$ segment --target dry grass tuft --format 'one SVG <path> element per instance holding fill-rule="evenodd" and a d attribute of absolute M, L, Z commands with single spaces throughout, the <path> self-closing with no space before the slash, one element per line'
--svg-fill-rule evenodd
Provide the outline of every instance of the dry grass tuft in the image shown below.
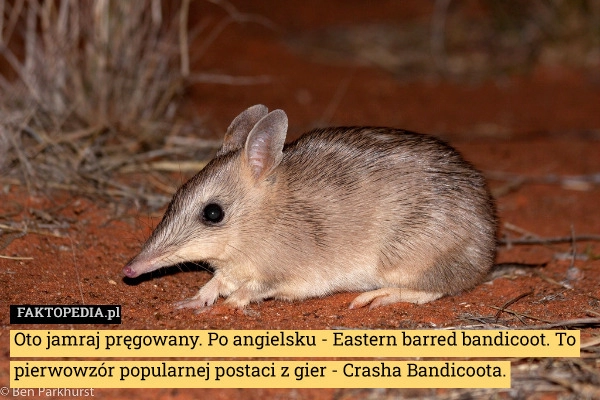
<path fill-rule="evenodd" d="M 168 119 L 178 95 L 182 90 L 182 75 L 179 67 L 181 53 L 178 44 L 178 30 L 172 21 L 163 21 L 160 1 L 124 2 L 102 0 L 77 2 L 67 1 L 26 1 L 20 0 L 11 7 L 3 1 L 1 6 L 5 11 L 4 29 L 0 41 L 1 53 L 19 79 L 11 82 L 0 81 L 4 94 L 2 101 L 5 106 L 34 111 L 32 125 L 48 131 L 80 129 L 84 127 L 115 128 L 122 132 L 136 132 L 141 129 L 148 134 L 160 128 L 154 126 L 157 121 Z M 11 44 L 22 40 L 23 54 L 19 57 Z"/>
<path fill-rule="evenodd" d="M 86 193 L 139 199 L 139 190 L 113 183 L 111 173 L 132 162 L 151 160 L 157 154 L 141 152 L 163 144 L 168 133 L 181 128 L 176 119 L 179 102 L 188 82 L 189 69 L 187 16 L 189 0 L 184 0 L 170 10 L 164 10 L 164 3 L 158 0 L 130 1 L 88 0 L 82 1 L 60 0 L 0 0 L 0 173 L 14 175 L 32 190 L 49 186 L 70 189 Z M 169 196 L 141 199 L 161 204 Z M 95 193 L 101 189 L 112 189 L 110 193 Z M 189 155 L 190 145 L 185 150 Z M 175 153 L 184 151 L 180 147 Z"/>

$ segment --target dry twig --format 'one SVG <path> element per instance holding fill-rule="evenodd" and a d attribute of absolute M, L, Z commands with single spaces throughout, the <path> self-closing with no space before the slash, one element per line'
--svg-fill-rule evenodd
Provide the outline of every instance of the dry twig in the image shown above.
<path fill-rule="evenodd" d="M 562 236 L 564 237 L 529 237 L 513 239 L 511 238 L 503 238 L 499 240 L 499 243 L 505 245 L 535 245 L 537 244 L 546 245 L 564 243 L 572 243 L 573 240 L 580 241 L 600 241 L 600 235 L 594 235 L 590 234 L 590 235 Z"/>
<path fill-rule="evenodd" d="M 0 224 L 0 229 L 3 230 L 15 232 L 20 232 L 24 234 L 31 233 L 47 236 L 59 237 L 61 238 L 64 236 L 58 233 L 30 228 L 26 226 L 24 227 L 16 227 L 8 225 L 2 224 Z"/>
<path fill-rule="evenodd" d="M 523 293 L 505 303 L 498 311 L 495 316 L 495 322 L 498 322 L 499 318 L 502 313 L 502 312 L 506 311 L 506 308 L 523 298 L 533 294 L 533 290 L 531 290 L 531 291 Z"/>
<path fill-rule="evenodd" d="M 503 312 L 508 313 L 514 315 L 519 318 L 523 324 L 525 324 L 523 320 L 521 320 L 520 317 L 524 317 L 529 319 L 536 320 L 548 323 L 550 323 L 550 321 L 545 320 L 528 314 L 520 313 L 510 310 L 509 310 L 494 306 L 488 306 L 491 308 L 500 311 L 498 312 Z"/>
<path fill-rule="evenodd" d="M 11 256 L 8 256 L 0 255 L 0 258 L 4 259 L 15 260 L 32 260 L 35 258 L 31 257 Z"/>

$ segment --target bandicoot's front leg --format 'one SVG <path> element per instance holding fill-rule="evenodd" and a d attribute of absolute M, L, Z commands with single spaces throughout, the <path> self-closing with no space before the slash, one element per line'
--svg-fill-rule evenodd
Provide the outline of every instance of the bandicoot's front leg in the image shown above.
<path fill-rule="evenodd" d="M 217 300 L 221 292 L 223 286 L 219 276 L 216 275 L 198 291 L 196 295 L 191 298 L 175 303 L 177 309 L 188 308 L 193 308 L 197 309 L 197 312 L 202 312 L 210 309 Z"/>
<path fill-rule="evenodd" d="M 201 313 L 209 310 L 216 302 L 219 296 L 228 297 L 223 304 L 229 307 L 241 309 L 248 305 L 250 302 L 263 300 L 270 295 L 259 282 L 252 280 L 248 280 L 241 283 L 229 280 L 217 271 L 210 281 L 203 286 L 195 296 L 175 304 L 178 309 L 187 308 L 195 308 L 197 313 Z"/>

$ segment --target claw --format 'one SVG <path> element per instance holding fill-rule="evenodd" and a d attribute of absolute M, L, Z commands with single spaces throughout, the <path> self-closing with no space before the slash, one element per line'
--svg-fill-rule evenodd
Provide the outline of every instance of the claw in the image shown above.
<path fill-rule="evenodd" d="M 193 308 L 200 309 L 207 308 L 211 308 L 215 301 L 211 302 L 203 298 L 192 297 L 178 302 L 174 304 L 176 309 Z"/>

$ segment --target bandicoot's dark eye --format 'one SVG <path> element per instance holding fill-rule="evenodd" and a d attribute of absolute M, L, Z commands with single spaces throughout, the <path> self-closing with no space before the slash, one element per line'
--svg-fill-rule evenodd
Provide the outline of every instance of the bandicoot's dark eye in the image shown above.
<path fill-rule="evenodd" d="M 204 207 L 202 213 L 202 217 L 203 221 L 213 225 L 222 221 L 224 216 L 224 212 L 220 205 L 214 203 L 210 203 Z"/>

